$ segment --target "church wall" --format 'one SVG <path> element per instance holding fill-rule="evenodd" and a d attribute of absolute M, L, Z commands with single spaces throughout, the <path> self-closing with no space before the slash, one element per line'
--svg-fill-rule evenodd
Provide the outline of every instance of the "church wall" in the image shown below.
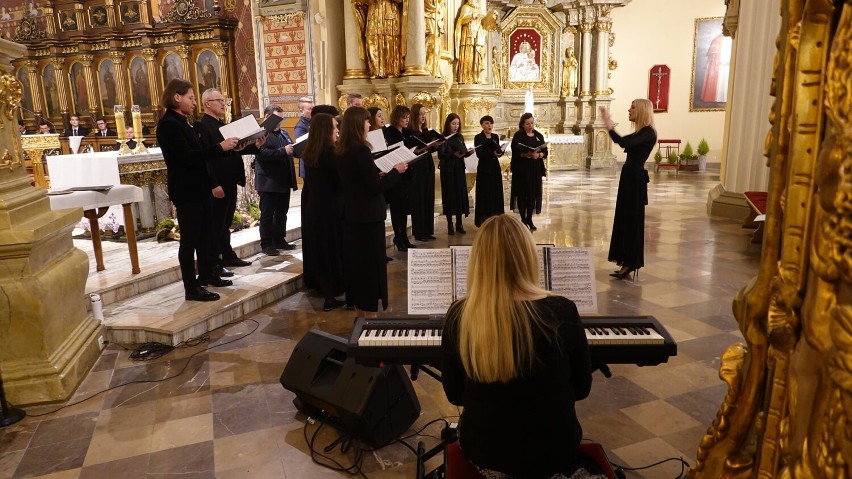
<path fill-rule="evenodd" d="M 690 98 L 695 22 L 695 18 L 724 17 L 725 5 L 721 0 L 713 2 L 702 2 L 675 0 L 635 0 L 622 8 L 613 9 L 611 14 L 616 40 L 611 50 L 613 58 L 618 62 L 618 68 L 613 73 L 609 84 L 614 90 L 611 110 L 619 132 L 628 133 L 631 127 L 627 119 L 627 111 L 634 98 L 647 98 L 649 71 L 653 65 L 662 64 L 669 66 L 671 74 L 668 111 L 656 113 L 655 118 L 659 138 L 679 138 L 685 143 L 688 139 L 695 148 L 702 137 L 706 139 L 710 147 L 709 162 L 719 162 L 722 155 L 725 115 L 725 111 L 710 111 L 690 112 Z M 622 149 L 615 147 L 614 151 L 621 162 L 625 157 Z"/>
<path fill-rule="evenodd" d="M 268 104 L 276 104 L 282 107 L 286 116 L 297 116 L 297 101 L 300 96 L 313 96 L 313 89 L 309 86 L 308 63 L 311 59 L 307 53 L 306 30 L 306 17 L 302 15 L 293 15 L 283 19 L 268 17 L 263 19 L 263 33 L 262 37 L 265 68 L 266 95 L 268 99 Z"/>
<path fill-rule="evenodd" d="M 238 25 L 234 33 L 235 37 L 234 48 L 235 67 L 242 113 L 257 113 L 259 106 L 259 92 L 256 72 L 255 53 L 256 47 L 254 39 L 251 2 L 247 0 L 241 1 L 232 0 L 219 2 L 224 11 L 234 16 L 238 21 Z"/>

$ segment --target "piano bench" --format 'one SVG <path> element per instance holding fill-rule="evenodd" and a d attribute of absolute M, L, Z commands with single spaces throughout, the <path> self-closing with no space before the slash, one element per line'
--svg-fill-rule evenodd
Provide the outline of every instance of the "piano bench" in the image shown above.
<path fill-rule="evenodd" d="M 444 454 L 445 479 L 484 479 L 475 466 L 464 457 L 458 442 L 447 444 Z M 581 442 L 579 446 L 579 451 L 581 456 L 585 456 L 585 461 L 596 463 L 600 469 L 598 472 L 590 471 L 594 474 L 603 474 L 609 479 L 618 479 L 618 477 L 608 461 L 603 448 L 599 443 L 589 442 Z"/>

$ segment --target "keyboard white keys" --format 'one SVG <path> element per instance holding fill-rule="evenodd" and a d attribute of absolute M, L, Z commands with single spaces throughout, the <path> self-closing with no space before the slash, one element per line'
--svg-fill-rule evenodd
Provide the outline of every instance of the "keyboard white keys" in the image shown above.
<path fill-rule="evenodd" d="M 625 327 L 586 327 L 585 332 L 588 343 L 598 345 L 642 345 L 663 344 L 666 340 L 652 328 L 635 326 L 627 326 Z"/>

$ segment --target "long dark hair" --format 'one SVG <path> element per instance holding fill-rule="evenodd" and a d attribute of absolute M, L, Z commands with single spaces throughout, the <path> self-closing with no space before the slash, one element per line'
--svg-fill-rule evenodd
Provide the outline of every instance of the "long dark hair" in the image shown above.
<path fill-rule="evenodd" d="M 366 134 L 364 128 L 364 123 L 370 119 L 369 111 L 361 107 L 350 107 L 344 112 L 342 123 L 340 127 L 340 135 L 335 150 L 336 155 L 341 156 L 352 147 L 356 145 L 363 145 L 369 148 L 372 146 L 366 141 Z"/>
<path fill-rule="evenodd" d="M 371 130 L 374 130 L 382 128 L 385 125 L 376 123 L 376 114 L 383 109 L 374 106 L 367 109 L 369 116 L 371 126 Z"/>
<path fill-rule="evenodd" d="M 314 115 L 312 114 L 309 130 L 309 134 L 302 157 L 302 159 L 307 166 L 313 167 L 317 165 L 319 158 L 323 151 L 333 146 L 334 142 L 333 134 L 334 128 L 334 118 L 330 115 L 326 113 L 321 113 Z"/>
<path fill-rule="evenodd" d="M 419 118 L 421 110 L 425 110 L 425 106 L 421 104 L 417 103 L 412 106 L 411 111 L 411 120 L 409 124 L 409 128 L 416 131 L 420 132 L 428 130 L 428 118 L 421 128 L 419 124 Z"/>
<path fill-rule="evenodd" d="M 456 134 L 460 140 L 464 141 L 463 137 L 461 133 L 461 127 L 460 118 L 456 113 L 451 113 L 445 118 L 444 126 L 442 134 L 446 136 L 450 134 L 450 126 L 453 120 L 459 119 L 459 128 Z"/>
<path fill-rule="evenodd" d="M 173 110 L 178 106 L 174 101 L 174 94 L 186 95 L 188 91 L 192 89 L 192 85 L 191 83 L 181 79 L 172 79 L 166 86 L 161 97 L 161 104 L 160 106 L 166 110 Z"/>

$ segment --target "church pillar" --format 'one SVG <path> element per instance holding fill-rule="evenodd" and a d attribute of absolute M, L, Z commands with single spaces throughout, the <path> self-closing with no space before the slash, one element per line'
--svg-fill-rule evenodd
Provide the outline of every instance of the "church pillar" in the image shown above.
<path fill-rule="evenodd" d="M 406 37 L 406 48 L 405 65 L 402 76 L 420 76 L 431 75 L 426 66 L 426 46 L 425 41 L 426 31 L 424 17 L 425 19 L 425 6 L 423 0 L 408 0 L 408 7 Z"/>
<path fill-rule="evenodd" d="M 157 50 L 152 48 L 146 48 L 142 50 L 142 55 L 146 62 L 149 88 L 149 95 L 152 100 L 151 102 L 153 111 L 159 111 L 159 98 L 162 90 L 160 87 L 160 81 L 161 75 L 159 74 L 160 70 L 156 62 L 156 54 Z"/>
<path fill-rule="evenodd" d="M 610 93 L 607 86 L 609 33 L 613 23 L 602 14 L 602 18 L 594 23 L 596 51 L 594 62 L 594 81 L 592 97 L 589 101 L 588 122 L 586 129 L 586 144 L 589 155 L 587 159 L 587 167 L 591 169 L 602 168 L 616 167 L 616 158 L 612 151 L 612 143 L 605 125 L 599 115 L 598 108 L 603 107 L 609 110 L 611 103 Z"/>
<path fill-rule="evenodd" d="M 97 101 L 95 95 L 94 81 L 92 75 L 91 67 L 94 57 L 90 54 L 81 54 L 79 58 L 83 66 L 83 72 L 86 84 L 88 103 L 88 110 L 93 119 L 97 117 Z M 79 111 L 76 113 L 80 114 L 83 113 Z"/>
<path fill-rule="evenodd" d="M 44 114 L 42 102 L 42 96 L 39 92 L 39 88 L 38 87 L 41 83 L 40 77 L 37 72 L 38 66 L 38 62 L 34 60 L 27 60 L 23 63 L 27 68 L 27 73 L 28 73 L 31 92 L 30 92 L 33 102 L 33 109 L 38 115 L 43 116 Z"/>
<path fill-rule="evenodd" d="M 343 1 L 345 38 L 348 40 L 345 43 L 345 58 L 346 70 L 343 79 L 365 79 L 369 77 L 364 60 L 361 56 L 359 43 L 358 39 L 361 35 L 357 25 L 353 10 L 355 8 L 353 4 L 347 1 Z"/>
<path fill-rule="evenodd" d="M 581 34 L 581 44 L 582 48 L 581 63 L 581 74 L 580 97 L 585 98 L 589 97 L 591 93 L 591 88 L 590 84 L 591 74 L 592 42 L 591 32 L 592 26 L 592 22 L 586 21 L 582 21 L 579 26 Z"/>
<path fill-rule="evenodd" d="M 114 65 L 115 73 L 116 95 L 116 100 L 119 105 L 126 106 L 129 104 L 127 97 L 128 92 L 125 83 L 125 73 L 123 64 L 124 52 L 117 51 L 113 51 L 109 53 L 110 58 Z"/>
<path fill-rule="evenodd" d="M 177 52 L 182 61 L 182 79 L 187 81 L 191 81 L 190 70 L 190 59 L 191 47 L 184 45 L 179 45 L 177 48 Z"/>
<path fill-rule="evenodd" d="M 597 51 L 596 59 L 594 96 L 609 96 L 607 81 L 608 65 L 608 56 L 609 52 L 608 39 L 612 26 L 612 22 L 608 19 L 604 20 L 600 20 L 595 23 Z"/>
<path fill-rule="evenodd" d="M 60 109 L 63 115 L 67 114 L 69 110 L 69 99 L 68 97 L 64 72 L 64 58 L 54 58 L 50 60 L 54 67 L 54 76 L 60 105 Z M 51 112 L 52 115 L 55 112 Z"/>
<path fill-rule="evenodd" d="M 230 91 L 230 86 L 231 80 L 229 76 L 230 68 L 228 58 L 228 44 L 225 42 L 217 42 L 213 44 L 214 51 L 220 64 L 220 90 L 222 94 L 230 98 L 234 97 L 233 92 Z"/>
<path fill-rule="evenodd" d="M 68 400 L 100 355 L 98 340 L 104 333 L 101 323 L 87 313 L 84 292 L 89 264 L 88 255 L 73 246 L 71 231 L 81 215 L 81 208 L 52 211 L 45 189 L 32 187 L 23 163 L 21 142 L 13 115 L 0 115 L 0 144 L 11 149 L 3 154 L 0 172 L 0 229 L 0 357 L 0 368 L 7 400 L 18 406 Z M 0 111 L 11 111 L 20 104 L 22 92 L 20 83 L 11 75 L 11 60 L 25 56 L 26 49 L 21 45 L 0 38 L 0 83 L 7 87 L 0 97 Z"/>

